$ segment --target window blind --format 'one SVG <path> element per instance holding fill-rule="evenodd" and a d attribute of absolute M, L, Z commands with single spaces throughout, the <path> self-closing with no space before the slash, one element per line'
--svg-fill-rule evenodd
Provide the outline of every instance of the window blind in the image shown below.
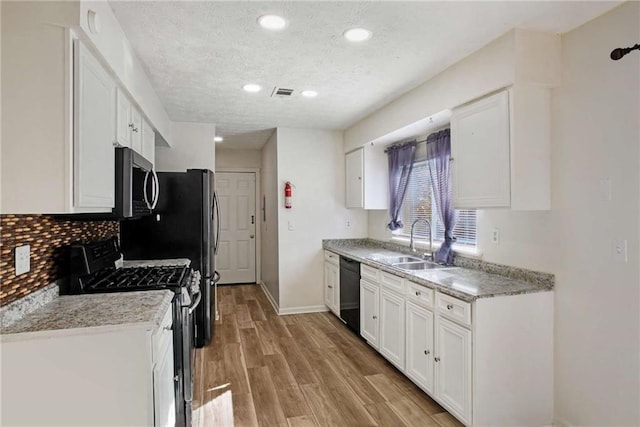
<path fill-rule="evenodd" d="M 404 227 L 396 231 L 395 235 L 410 236 L 412 223 L 417 219 L 428 219 L 432 225 L 433 241 L 444 241 L 444 227 L 438 213 L 432 190 L 427 161 L 423 161 L 414 164 L 402 209 L 402 219 Z M 476 210 L 457 210 L 458 220 L 452 232 L 457 239 L 455 244 L 476 247 Z M 420 222 L 415 226 L 414 237 L 427 239 L 429 234 L 425 222 Z"/>

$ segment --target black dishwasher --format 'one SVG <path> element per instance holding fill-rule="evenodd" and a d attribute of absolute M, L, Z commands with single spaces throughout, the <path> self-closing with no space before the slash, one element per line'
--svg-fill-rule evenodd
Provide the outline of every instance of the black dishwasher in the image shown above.
<path fill-rule="evenodd" d="M 359 335 L 360 333 L 360 263 L 344 257 L 340 257 L 340 318 L 345 322 L 347 326 Z"/>

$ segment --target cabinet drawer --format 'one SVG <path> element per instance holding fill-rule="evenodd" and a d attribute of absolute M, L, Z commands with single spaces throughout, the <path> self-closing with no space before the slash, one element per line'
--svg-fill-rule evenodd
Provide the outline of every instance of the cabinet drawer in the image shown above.
<path fill-rule="evenodd" d="M 325 261 L 330 262 L 335 264 L 339 264 L 340 257 L 336 254 L 325 250 L 324 253 Z"/>
<path fill-rule="evenodd" d="M 366 265 L 365 264 L 361 264 L 361 278 L 365 278 L 371 280 L 369 281 L 377 282 L 379 279 L 379 270 L 376 269 Z"/>
<path fill-rule="evenodd" d="M 156 363 L 162 356 L 166 350 L 167 346 L 171 344 L 173 340 L 173 306 L 170 304 L 158 328 L 154 331 L 152 340 L 153 344 L 153 359 Z"/>
<path fill-rule="evenodd" d="M 390 274 L 385 272 L 381 272 L 381 280 L 383 287 L 402 293 L 404 289 L 404 282 L 405 280 L 401 277 Z"/>
<path fill-rule="evenodd" d="M 465 325 L 471 325 L 471 304 L 450 296 L 438 293 L 436 295 L 436 305 L 440 315 L 451 319 Z"/>
<path fill-rule="evenodd" d="M 409 300 L 417 304 L 426 308 L 432 308 L 434 300 L 434 290 L 409 281 L 408 280 L 405 289 L 405 294 Z"/>

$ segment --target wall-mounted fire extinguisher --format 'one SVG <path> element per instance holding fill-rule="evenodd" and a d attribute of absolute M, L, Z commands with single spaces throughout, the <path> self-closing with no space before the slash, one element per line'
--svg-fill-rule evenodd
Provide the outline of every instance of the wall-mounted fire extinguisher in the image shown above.
<path fill-rule="evenodd" d="M 287 209 L 291 209 L 292 207 L 292 185 L 288 180 L 285 184 L 284 190 L 285 196 L 285 208 Z"/>

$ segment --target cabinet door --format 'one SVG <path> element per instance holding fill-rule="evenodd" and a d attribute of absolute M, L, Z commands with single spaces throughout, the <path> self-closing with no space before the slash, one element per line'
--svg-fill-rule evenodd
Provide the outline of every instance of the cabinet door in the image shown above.
<path fill-rule="evenodd" d="M 155 366 L 153 372 L 153 383 L 155 427 L 175 426 L 175 405 L 174 382 L 173 349 L 173 345 L 168 345 Z"/>
<path fill-rule="evenodd" d="M 453 188 L 453 203 L 456 208 L 504 207 L 510 206 L 510 132 L 508 92 L 504 91 L 454 110 L 451 121 L 452 178 Z"/>
<path fill-rule="evenodd" d="M 340 273 L 339 266 L 331 263 L 331 271 L 333 286 L 332 311 L 338 316 L 340 316 Z"/>
<path fill-rule="evenodd" d="M 406 375 L 429 393 L 433 393 L 434 368 L 433 364 L 434 350 L 433 330 L 434 326 L 433 314 L 431 311 L 408 302 L 406 308 Z"/>
<path fill-rule="evenodd" d="M 336 278 L 334 270 L 335 265 L 325 261 L 324 267 L 325 297 L 325 305 L 333 312 L 338 315 L 340 314 L 335 312 L 334 300 L 335 286 Z"/>
<path fill-rule="evenodd" d="M 131 120 L 132 108 L 131 103 L 125 94 L 118 88 L 116 92 L 116 141 L 120 146 L 131 147 L 131 137 L 133 124 Z"/>
<path fill-rule="evenodd" d="M 78 39 L 74 43 L 74 201 L 74 207 L 83 207 L 111 209 L 114 205 L 115 180 L 113 135 L 115 126 L 115 84 L 102 66 Z"/>
<path fill-rule="evenodd" d="M 364 203 L 363 171 L 364 159 L 364 152 L 362 148 L 346 155 L 346 208 L 364 208 Z"/>
<path fill-rule="evenodd" d="M 380 303 L 380 317 L 381 321 L 380 334 L 380 352 L 385 357 L 402 371 L 404 371 L 405 365 L 404 350 L 405 352 L 405 301 L 403 297 L 385 289 L 382 289 Z"/>
<path fill-rule="evenodd" d="M 377 349 L 378 348 L 379 326 L 379 287 L 376 285 L 363 280 L 360 280 L 360 328 L 361 336 L 372 346 Z"/>
<path fill-rule="evenodd" d="M 436 328 L 436 354 L 435 360 L 436 386 L 436 394 L 443 406 L 461 419 L 466 425 L 471 419 L 471 333 L 472 332 L 438 316 Z"/>
<path fill-rule="evenodd" d="M 132 129 L 131 138 L 131 148 L 138 153 L 142 155 L 142 118 L 139 111 L 134 107 L 132 107 L 131 116 Z"/>
<path fill-rule="evenodd" d="M 142 155 L 154 165 L 155 163 L 155 133 L 150 125 L 146 120 L 142 120 Z"/>

